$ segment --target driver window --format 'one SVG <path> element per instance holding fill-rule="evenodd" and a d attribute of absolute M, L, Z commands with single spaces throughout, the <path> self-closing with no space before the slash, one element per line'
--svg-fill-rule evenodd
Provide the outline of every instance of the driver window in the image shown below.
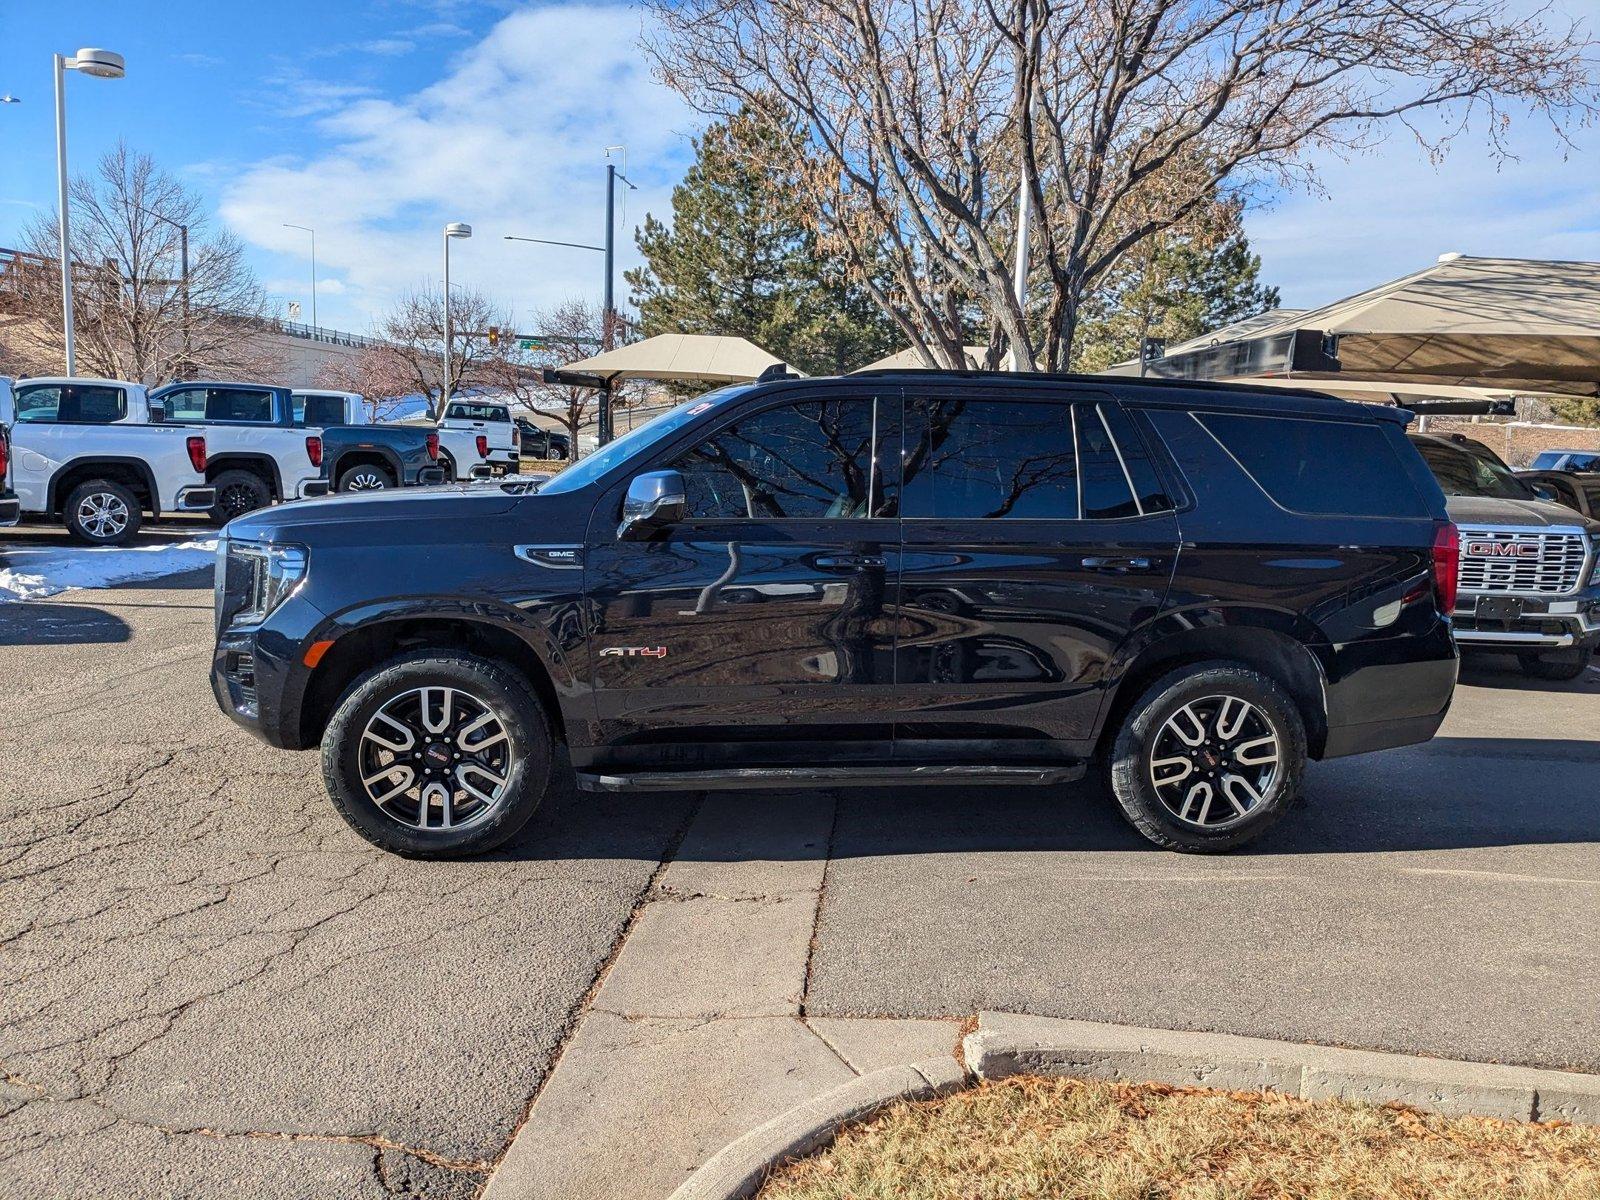
<path fill-rule="evenodd" d="M 687 519 L 846 519 L 880 515 L 887 510 L 881 481 L 873 474 L 874 402 L 870 397 L 798 403 L 769 409 L 740 418 L 668 465 L 682 474 L 685 483 Z"/>

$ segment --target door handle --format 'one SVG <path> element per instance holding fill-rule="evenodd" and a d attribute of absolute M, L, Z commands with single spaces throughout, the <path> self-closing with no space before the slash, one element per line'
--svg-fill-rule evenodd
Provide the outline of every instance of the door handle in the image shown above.
<path fill-rule="evenodd" d="M 832 555 L 818 555 L 813 561 L 818 569 L 829 571 L 843 571 L 885 567 L 886 563 L 884 556 L 859 554 L 844 554 Z"/>
<path fill-rule="evenodd" d="M 1148 557 L 1136 556 L 1088 556 L 1082 559 L 1082 564 L 1086 569 L 1117 573 L 1126 573 L 1132 571 L 1141 571 L 1150 569 L 1151 561 Z"/>

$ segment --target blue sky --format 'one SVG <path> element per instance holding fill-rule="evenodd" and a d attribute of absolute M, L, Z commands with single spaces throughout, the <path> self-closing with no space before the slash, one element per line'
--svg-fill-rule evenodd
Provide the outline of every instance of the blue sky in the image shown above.
<path fill-rule="evenodd" d="M 105 46 L 127 55 L 129 76 L 116 82 L 69 76 L 69 158 L 81 170 L 120 136 L 184 176 L 246 241 L 253 264 L 273 297 L 309 306 L 308 238 L 282 222 L 317 227 L 321 323 L 362 331 L 400 291 L 439 279 L 439 228 L 449 220 L 470 221 L 476 236 L 452 249 L 452 279 L 484 287 L 525 319 L 533 308 L 573 296 L 599 299 L 602 257 L 589 252 L 506 243 L 504 233 L 595 243 L 602 237 L 605 147 L 626 144 L 629 175 L 638 183 L 619 221 L 619 271 L 634 260 L 629 232 L 647 210 L 665 213 L 671 185 L 681 176 L 697 117 L 653 80 L 635 49 L 641 17 L 622 5 L 480 3 L 449 0 L 280 0 L 251 4 L 155 0 L 0 0 L 0 88 L 24 102 L 0 107 L 0 245 L 14 245 L 33 207 L 55 203 L 50 52 Z M 1247 227 L 1287 305 L 1316 305 L 1425 265 L 1443 252 L 1600 260 L 1600 129 L 1571 130 L 1575 149 L 1531 121 L 1513 130 L 1518 161 L 1497 164 L 1470 135 L 1439 165 L 1401 131 L 1362 158 L 1319 162 L 1321 192 L 1285 195 L 1247 218 Z M 1559 0 L 1565 11 L 1600 28 L 1600 0 Z"/>

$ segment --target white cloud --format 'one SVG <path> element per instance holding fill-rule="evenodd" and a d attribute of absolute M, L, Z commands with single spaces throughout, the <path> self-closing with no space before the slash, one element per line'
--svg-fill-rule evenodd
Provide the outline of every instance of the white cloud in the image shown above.
<path fill-rule="evenodd" d="M 1574 129 L 1570 148 L 1545 125 L 1528 120 L 1511 135 L 1519 159 L 1497 163 L 1480 141 L 1464 136 L 1438 165 L 1401 130 L 1372 152 L 1346 161 L 1329 157 L 1316 164 L 1325 195 L 1296 194 L 1281 199 L 1273 209 L 1246 214 L 1246 230 L 1263 260 L 1263 279 L 1282 288 L 1284 306 L 1318 306 L 1427 266 L 1443 253 L 1569 260 L 1600 260 L 1600 128 Z"/>
<path fill-rule="evenodd" d="M 526 320 L 529 308 L 578 295 L 598 300 L 603 266 L 597 253 L 504 242 L 505 233 L 593 244 L 603 240 L 605 146 L 626 144 L 630 175 L 641 189 L 628 195 L 617 219 L 618 300 L 626 294 L 620 271 L 633 262 L 632 229 L 648 209 L 661 214 L 685 163 L 694 114 L 651 78 L 638 44 L 639 15 L 623 6 L 573 4 L 519 12 L 500 21 L 482 41 L 458 54 L 444 76 L 409 97 L 337 99 L 317 125 L 332 147 L 311 159 L 279 158 L 247 166 L 223 192 L 222 215 L 248 242 L 286 257 L 274 260 L 274 273 L 287 275 L 306 248 L 304 235 L 281 227 L 285 220 L 316 227 L 319 274 L 344 281 L 348 294 L 320 306 L 322 322 L 365 328 L 403 290 L 438 280 L 442 224 L 457 219 L 473 224 L 474 238 L 452 244 L 452 280 L 483 288 Z"/>

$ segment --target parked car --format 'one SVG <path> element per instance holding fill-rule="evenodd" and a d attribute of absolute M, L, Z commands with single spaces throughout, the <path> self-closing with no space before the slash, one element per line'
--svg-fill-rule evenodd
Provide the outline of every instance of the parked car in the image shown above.
<path fill-rule="evenodd" d="M 1545 489 L 1555 501 L 1588 517 L 1600 519 L 1600 472 L 1582 472 L 1569 470 L 1519 471 L 1517 477 L 1536 490 Z"/>
<path fill-rule="evenodd" d="M 521 435 L 507 403 L 477 398 L 451 399 L 437 427 L 445 452 L 455 468 L 452 478 L 491 477 L 515 472 L 519 465 Z"/>
<path fill-rule="evenodd" d="M 1540 471 L 1550 470 L 1591 472 L 1600 471 L 1600 451 L 1584 450 L 1546 450 L 1538 453 L 1527 470 Z"/>
<path fill-rule="evenodd" d="M 447 474 L 441 462 L 441 443 L 437 432 L 414 425 L 374 423 L 368 420 L 368 408 L 357 393 L 306 389 L 293 391 L 291 398 L 295 425 L 316 430 L 321 435 L 328 476 L 336 492 L 367 491 L 403 486 L 433 485 L 443 482 Z"/>
<path fill-rule="evenodd" d="M 523 457 L 555 461 L 568 461 L 571 457 L 571 440 L 569 434 L 544 428 L 523 417 L 516 417 L 515 423 L 520 433 L 520 452 Z"/>
<path fill-rule="evenodd" d="M 0 422 L 0 529 L 14 526 L 19 523 L 21 510 L 20 502 L 10 485 L 10 445 L 9 430 Z"/>
<path fill-rule="evenodd" d="M 137 534 L 146 512 L 154 521 L 171 512 L 208 512 L 217 494 L 207 481 L 207 440 L 203 429 L 174 425 L 119 424 L 112 418 L 128 404 L 124 386 L 116 381 L 29 379 L 14 384 L 0 379 L 0 426 L 7 428 L 11 483 L 20 513 L 59 517 L 75 539 L 95 545 L 117 545 Z"/>
<path fill-rule="evenodd" d="M 209 516 L 218 524 L 277 501 L 326 495 L 328 487 L 320 437 L 292 427 L 288 417 L 286 390 L 247 382 L 185 381 L 146 392 L 139 384 L 116 383 L 124 391 L 128 423 L 181 423 L 205 430 L 210 450 L 206 476 L 217 495 Z"/>
<path fill-rule="evenodd" d="M 484 851 L 509 839 L 531 816 L 563 750 L 584 789 L 632 791 L 872 784 L 1053 784 L 1102 765 L 1121 812 L 1152 843 L 1185 851 L 1221 851 L 1257 838 L 1295 802 L 1308 762 L 1428 740 L 1446 716 L 1458 668 L 1449 626 L 1459 554 L 1440 489 L 1404 435 L 1405 414 L 1296 391 L 1077 376 L 889 372 L 729 386 L 678 406 L 544 481 L 404 492 L 290 506 L 233 522 L 218 558 L 213 694 L 227 715 L 275 747 L 320 747 L 332 801 L 361 836 L 394 853 L 436 858 Z"/>
<path fill-rule="evenodd" d="M 1556 502 L 1547 482 L 1515 473 L 1485 445 L 1464 437 L 1412 433 L 1411 440 L 1446 494 L 1448 511 L 1461 532 L 1458 602 L 1453 617 L 1456 640 L 1463 646 L 1516 652 L 1523 672 L 1535 677 L 1555 680 L 1577 678 L 1589 663 L 1600 640 L 1600 523 Z"/>

